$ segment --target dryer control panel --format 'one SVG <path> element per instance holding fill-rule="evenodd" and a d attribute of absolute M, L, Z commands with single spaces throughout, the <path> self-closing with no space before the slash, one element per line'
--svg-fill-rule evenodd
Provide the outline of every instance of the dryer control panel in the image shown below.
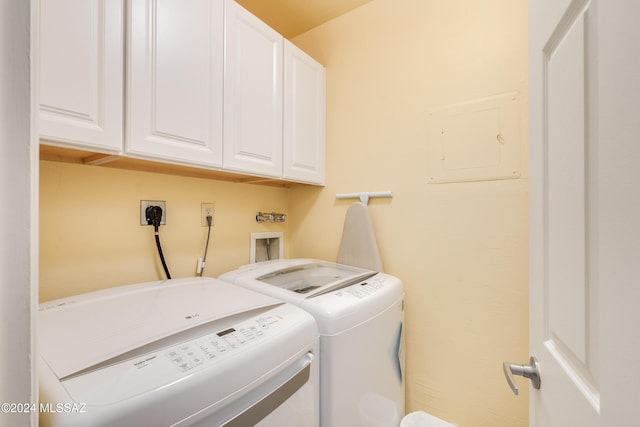
<path fill-rule="evenodd" d="M 153 344 L 142 347 L 138 355 L 123 355 L 84 373 L 61 380 L 63 386 L 74 400 L 92 405 L 104 405 L 125 399 L 174 383 L 182 378 L 205 370 L 209 373 L 231 369 L 228 365 L 235 364 L 240 352 L 244 355 L 260 352 L 264 342 L 271 341 L 278 342 L 284 339 L 284 335 L 305 320 L 299 317 L 305 313 L 295 307 L 287 305 L 280 305 L 237 323 L 215 322 L 210 327 L 216 332 L 204 332 L 184 331 L 189 338 L 180 338 L 180 334 L 172 339 L 174 344 L 166 343 L 167 339 L 161 340 L 160 344 Z M 161 344 L 161 348 L 149 349 Z"/>
<path fill-rule="evenodd" d="M 269 329 L 281 321 L 282 316 L 264 316 L 240 324 L 234 327 L 230 327 L 197 340 L 182 344 L 176 347 L 169 349 L 165 354 L 177 368 L 180 371 L 185 372 L 210 360 L 226 355 L 252 342 L 264 337 L 269 333 Z"/>

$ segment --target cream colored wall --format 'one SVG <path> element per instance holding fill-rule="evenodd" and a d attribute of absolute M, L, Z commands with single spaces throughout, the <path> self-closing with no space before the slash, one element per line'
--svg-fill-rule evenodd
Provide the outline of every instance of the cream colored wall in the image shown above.
<path fill-rule="evenodd" d="M 386 271 L 403 279 L 406 293 L 407 411 L 424 410 L 464 427 L 527 426 L 528 393 L 515 397 L 508 388 L 502 373 L 502 361 L 528 361 L 528 326 L 527 109 L 527 2 L 523 0 L 377 0 L 292 40 L 327 67 L 327 184 L 324 189 L 306 188 L 292 189 L 290 246 L 292 255 L 336 259 L 344 215 L 350 202 L 334 200 L 337 192 L 393 190 L 393 200 L 373 199 L 369 205 Z M 448 184 L 429 184 L 427 178 L 427 113 L 431 109 L 512 91 L 521 93 L 522 175 L 520 179 Z"/>
<path fill-rule="evenodd" d="M 258 224 L 255 220 L 255 213 L 260 210 L 286 212 L 289 204 L 288 189 L 200 179 L 83 165 L 40 161 L 40 302 L 71 295 L 119 285 L 164 279 L 164 275 L 155 244 L 153 227 L 140 225 L 140 200 L 164 200 L 167 204 L 167 225 L 160 228 L 160 239 L 170 272 L 173 277 L 194 277 L 197 259 L 202 256 L 206 239 L 206 227 L 200 226 L 200 202 L 215 202 L 214 222 L 204 276 L 215 276 L 249 262 L 250 233 L 262 231 L 284 231 L 285 255 L 288 250 L 288 223 L 274 224 Z"/>

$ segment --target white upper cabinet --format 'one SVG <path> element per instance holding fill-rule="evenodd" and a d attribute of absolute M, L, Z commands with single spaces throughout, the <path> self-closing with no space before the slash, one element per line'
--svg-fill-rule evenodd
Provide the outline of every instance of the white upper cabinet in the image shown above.
<path fill-rule="evenodd" d="M 127 63 L 128 101 L 125 152 L 132 156 L 166 160 L 172 162 L 218 167 L 222 165 L 223 35 L 223 3 L 218 0 L 131 0 L 129 19 L 130 24 Z"/>
<path fill-rule="evenodd" d="M 123 0 L 102 1 L 98 0 L 41 0 L 39 7 L 39 100 L 39 130 L 41 138 L 65 146 L 87 148 L 109 152 L 121 152 L 123 139 L 123 62 L 124 58 Z"/>
<path fill-rule="evenodd" d="M 284 144 L 283 163 L 283 179 L 319 184 L 324 184 L 325 174 L 325 127 L 326 107 L 325 91 L 326 73 L 324 67 L 290 42 L 285 41 L 284 52 Z"/>
<path fill-rule="evenodd" d="M 39 12 L 39 134 L 43 143 L 96 152 L 117 154 L 122 156 L 313 184 L 324 184 L 325 164 L 325 68 L 289 42 L 278 33 L 232 0 L 41 0 Z"/>
<path fill-rule="evenodd" d="M 283 37 L 253 15 L 231 0 L 225 0 L 225 59 L 224 110 L 224 168 L 232 170 L 280 178 L 282 174 L 283 119 L 283 79 L 282 75 L 283 47 Z"/>

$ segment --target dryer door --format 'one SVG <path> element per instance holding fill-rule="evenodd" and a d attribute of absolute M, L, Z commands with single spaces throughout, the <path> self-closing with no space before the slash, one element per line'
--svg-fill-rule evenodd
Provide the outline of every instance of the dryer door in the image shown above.
<path fill-rule="evenodd" d="M 194 424 L 188 424 L 195 427 L 208 427 L 212 425 L 212 421 L 218 421 L 228 414 L 232 418 L 220 425 L 226 427 L 243 427 L 247 426 L 272 427 L 279 427 L 287 425 L 303 426 L 319 426 L 319 412 L 317 408 L 318 367 L 313 354 L 309 352 L 296 360 L 286 369 L 276 376 L 258 386 L 248 395 L 232 403 L 220 411 Z"/>

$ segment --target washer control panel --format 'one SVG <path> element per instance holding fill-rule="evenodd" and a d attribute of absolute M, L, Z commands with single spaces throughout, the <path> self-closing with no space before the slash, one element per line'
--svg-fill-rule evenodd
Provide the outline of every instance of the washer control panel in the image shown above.
<path fill-rule="evenodd" d="M 359 299 L 365 298 L 370 295 L 375 293 L 381 289 L 384 285 L 385 278 L 381 275 L 377 275 L 372 278 L 360 283 L 357 285 L 353 285 L 338 292 L 335 294 L 343 295 L 345 294 L 350 295 Z"/>

